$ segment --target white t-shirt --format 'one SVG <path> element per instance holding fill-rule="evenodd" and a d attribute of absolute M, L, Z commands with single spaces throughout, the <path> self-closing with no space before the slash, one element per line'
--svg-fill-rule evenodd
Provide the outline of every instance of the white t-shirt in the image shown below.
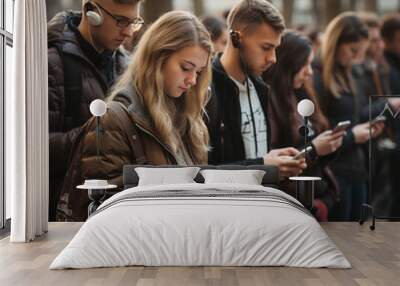
<path fill-rule="evenodd" d="M 246 159 L 253 159 L 262 157 L 266 154 L 268 149 L 267 142 L 267 130 L 266 121 L 262 107 L 254 85 L 250 79 L 249 80 L 250 99 L 254 118 L 257 141 L 256 143 L 255 140 L 253 124 L 248 94 L 246 84 L 243 84 L 236 80 L 231 78 L 238 87 L 239 91 L 241 114 L 241 131 L 244 144 Z M 257 153 L 256 151 L 256 147 L 255 143 L 257 144 Z"/>

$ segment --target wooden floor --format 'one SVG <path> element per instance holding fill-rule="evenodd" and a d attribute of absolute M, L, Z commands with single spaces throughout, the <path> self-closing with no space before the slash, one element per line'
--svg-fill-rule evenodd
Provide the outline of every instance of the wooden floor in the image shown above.
<path fill-rule="evenodd" d="M 0 286 L 35 285 L 69 286 L 80 285 L 132 285 L 143 286 L 164 285 L 168 286 L 191 285 L 225 285 L 229 286 L 240 285 L 258 286 L 265 285 L 378 285 L 386 286 L 400 285 L 400 222 L 378 222 L 376 231 L 370 231 L 368 225 L 360 226 L 356 223 L 326 223 L 322 226 L 343 252 L 352 264 L 353 268 L 349 270 L 290 268 L 286 267 L 157 267 L 135 267 L 92 269 L 86 270 L 48 270 L 50 263 L 69 241 L 79 228 L 81 224 L 77 223 L 51 223 L 48 234 L 34 242 L 27 244 L 10 244 L 8 237 L 0 241 Z"/>

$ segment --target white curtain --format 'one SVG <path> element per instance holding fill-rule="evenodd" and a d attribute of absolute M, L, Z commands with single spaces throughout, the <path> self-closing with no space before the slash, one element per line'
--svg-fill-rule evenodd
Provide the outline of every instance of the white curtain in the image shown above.
<path fill-rule="evenodd" d="M 43 234 L 48 228 L 48 102 L 47 37 L 45 0 L 19 0 L 15 2 L 14 35 L 14 52 L 13 93 L 6 100 L 6 188 L 11 189 L 11 242 L 28 242 Z"/>

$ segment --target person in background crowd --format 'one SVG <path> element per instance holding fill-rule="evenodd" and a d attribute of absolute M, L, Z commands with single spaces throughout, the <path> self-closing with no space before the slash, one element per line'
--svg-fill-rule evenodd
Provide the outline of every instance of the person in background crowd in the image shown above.
<path fill-rule="evenodd" d="M 314 55 L 316 55 L 319 53 L 321 45 L 322 39 L 322 34 L 319 28 L 315 27 L 314 27 L 305 31 L 305 35 L 309 38 L 312 44 Z"/>
<path fill-rule="evenodd" d="M 127 58 L 118 49 L 125 38 L 129 37 L 136 28 L 141 25 L 142 20 L 139 16 L 139 0 L 102 0 L 90 1 L 84 0 L 81 13 L 63 12 L 56 15 L 48 24 L 48 43 L 49 125 L 49 167 L 50 171 L 49 206 L 49 221 L 55 220 L 55 212 L 61 186 L 67 167 L 68 156 L 72 145 L 81 126 L 90 118 L 89 105 L 92 100 L 105 97 L 105 95 L 118 76 L 125 69 Z"/>
<path fill-rule="evenodd" d="M 250 1 L 241 1 L 231 9 L 228 19 L 228 25 L 230 32 L 230 38 L 224 52 L 216 57 L 213 62 L 212 96 L 207 108 L 209 116 L 208 125 L 211 143 L 209 164 L 219 164 L 230 163 L 248 165 L 259 164 L 269 164 L 278 166 L 282 177 L 297 175 L 306 167 L 304 160 L 295 160 L 291 157 L 299 153 L 295 148 L 276 149 L 271 151 L 269 139 L 271 134 L 267 112 L 268 100 L 268 89 L 264 82 L 259 78 L 263 72 L 276 62 L 275 49 L 280 44 L 281 34 L 285 28 L 282 16 L 274 6 L 265 0 L 254 0 Z"/>
<path fill-rule="evenodd" d="M 385 50 L 384 51 L 385 58 L 389 64 L 390 68 L 390 88 L 393 94 L 400 94 L 400 31 L 400 13 L 390 14 L 384 17 L 382 22 L 381 33 L 384 43 Z"/>
<path fill-rule="evenodd" d="M 368 85 L 366 89 L 366 95 L 390 95 L 391 91 L 390 87 L 389 76 L 390 68 L 384 56 L 384 43 L 380 33 L 380 29 L 381 27 L 379 19 L 376 14 L 363 12 L 365 13 L 359 13 L 359 16 L 364 23 L 368 27 L 369 39 L 367 48 L 364 58 L 363 56 L 362 66 L 365 72 L 366 82 Z"/>
<path fill-rule="evenodd" d="M 122 46 L 128 54 L 132 54 L 133 53 L 141 38 L 144 34 L 147 28 L 147 27 L 144 23 L 142 26 L 135 31 L 133 32 L 132 36 L 125 39 L 122 45 Z"/>
<path fill-rule="evenodd" d="M 314 26 L 300 25 L 299 25 L 294 29 L 297 31 L 301 34 L 307 37 L 311 42 L 314 54 L 314 55 L 318 55 L 320 49 L 322 37 L 322 34 L 319 28 Z"/>
<path fill-rule="evenodd" d="M 282 38 L 281 44 L 277 49 L 277 57 L 279 61 L 263 74 L 263 78 L 271 88 L 271 92 L 269 104 L 269 112 L 271 124 L 271 148 L 280 148 L 284 146 L 295 146 L 301 149 L 305 148 L 303 138 L 299 132 L 299 130 L 302 125 L 302 119 L 297 110 L 297 105 L 300 100 L 307 98 L 312 100 L 316 106 L 315 111 L 311 118 L 309 141 L 313 149 L 307 155 L 307 166 L 306 175 L 319 176 L 324 178 L 323 184 L 318 184 L 316 191 L 316 199 L 314 203 L 317 218 L 321 221 L 327 221 L 328 215 L 328 209 L 332 207 L 336 199 L 335 179 L 326 165 L 329 160 L 328 156 L 335 152 L 341 145 L 345 131 L 333 132 L 329 130 L 329 125 L 328 121 L 322 112 L 317 98 L 309 95 L 304 91 L 304 84 L 308 82 L 311 78 L 313 73 L 311 65 L 314 58 L 314 54 L 311 42 L 305 37 L 293 31 L 286 31 Z"/>
<path fill-rule="evenodd" d="M 88 199 L 86 194 L 74 191 L 74 185 L 90 178 L 105 179 L 121 188 L 123 165 L 134 164 L 167 165 L 198 165 L 207 163 L 209 136 L 203 117 L 206 104 L 208 100 L 208 88 L 211 77 L 212 42 L 206 29 L 195 16 L 187 12 L 173 11 L 163 15 L 146 31 L 139 43 L 130 64 L 113 89 L 109 99 L 109 108 L 106 114 L 101 117 L 101 126 L 104 131 L 101 138 L 102 153 L 96 156 L 96 122 L 93 117 L 86 123 L 81 144 L 77 146 L 63 187 L 64 203 L 70 208 L 65 208 L 65 215 L 71 220 L 85 220 L 87 213 Z"/>
<path fill-rule="evenodd" d="M 399 12 L 394 14 L 390 14 L 383 18 L 381 29 L 381 35 L 383 39 L 385 48 L 384 52 L 385 58 L 389 65 L 389 76 L 390 90 L 392 95 L 400 95 L 400 16 Z M 395 147 L 393 154 L 391 156 L 391 168 L 392 188 L 393 190 L 391 198 L 392 205 L 390 213 L 390 216 L 395 217 L 400 217 L 400 194 L 398 191 L 400 188 L 400 180 L 398 172 L 398 167 L 400 160 L 400 123 L 398 117 L 393 120 L 393 127 Z M 399 107 L 393 109 L 394 115 L 399 111 Z"/>
<path fill-rule="evenodd" d="M 370 96 L 374 96 L 371 107 L 374 109 L 381 108 L 381 114 L 386 116 L 384 135 L 372 140 L 371 144 L 372 160 L 368 160 L 368 167 L 370 170 L 372 178 L 372 198 L 373 202 L 379 201 L 382 202 L 381 206 L 376 205 L 376 210 L 381 214 L 389 212 L 392 203 L 391 184 L 391 176 L 390 172 L 393 153 L 393 126 L 394 122 L 393 118 L 389 112 L 385 110 L 386 98 L 378 98 L 375 96 L 391 95 L 389 74 L 390 68 L 384 56 L 384 43 L 380 34 L 380 21 L 376 14 L 368 12 L 363 12 L 358 14 L 361 19 L 368 28 L 369 35 L 369 39 L 366 51 L 360 58 L 361 64 L 356 65 L 353 73 L 359 86 L 360 94 L 364 96 L 362 101 L 367 106 Z M 364 144 L 364 150 L 367 157 L 370 150 L 370 144 Z M 397 100 L 392 98 L 392 102 Z"/>
<path fill-rule="evenodd" d="M 207 16 L 201 20 L 203 24 L 207 29 L 210 34 L 211 38 L 213 42 L 214 52 L 216 54 L 223 52 L 224 49 L 227 43 L 228 38 L 228 34 L 226 24 L 223 20 L 217 17 L 209 16 Z"/>
<path fill-rule="evenodd" d="M 337 157 L 330 165 L 339 182 L 340 190 L 340 201 L 333 209 L 330 217 L 335 220 L 355 220 L 359 218 L 361 204 L 367 202 L 367 181 L 366 158 L 361 146 L 370 139 L 370 128 L 368 120 L 369 106 L 360 103 L 364 96 L 359 94 L 352 72 L 354 63 L 359 59 L 359 54 L 368 39 L 368 29 L 354 13 L 347 12 L 339 15 L 330 22 L 326 30 L 322 44 L 320 61 L 316 66 L 314 80 L 316 90 L 321 99 L 323 110 L 333 127 L 341 121 L 350 120 L 352 125 L 344 138 L 342 146 Z M 376 137 L 383 131 L 383 123 L 376 123 L 371 128 L 372 138 Z"/>

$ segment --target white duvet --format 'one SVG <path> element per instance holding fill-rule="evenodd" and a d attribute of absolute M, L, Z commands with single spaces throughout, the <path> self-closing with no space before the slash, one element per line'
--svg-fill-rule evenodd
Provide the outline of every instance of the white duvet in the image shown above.
<path fill-rule="evenodd" d="M 350 268 L 350 264 L 312 216 L 305 211 L 295 199 L 278 190 L 261 186 L 230 184 L 180 184 L 176 185 L 137 187 L 126 190 L 110 198 L 101 205 L 96 213 L 87 220 L 72 240 L 51 264 L 50 269 L 106 267 L 112 267 L 134 265 L 157 266 L 280 266 Z M 176 190 L 173 197 L 152 196 Z M 252 190 L 259 195 L 262 191 L 260 197 L 252 196 Z M 199 197 L 190 195 L 190 193 L 204 194 Z M 227 192 L 227 196 L 217 196 L 221 193 Z"/>

